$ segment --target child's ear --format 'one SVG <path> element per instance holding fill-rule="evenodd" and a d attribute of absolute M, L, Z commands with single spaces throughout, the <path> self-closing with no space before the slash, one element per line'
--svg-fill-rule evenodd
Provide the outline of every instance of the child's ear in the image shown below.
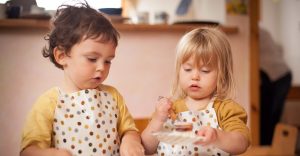
<path fill-rule="evenodd" d="M 66 60 L 67 56 L 64 50 L 60 49 L 62 48 L 55 47 L 53 50 L 53 54 L 56 61 L 56 62 L 62 66 L 65 66 L 66 64 Z"/>

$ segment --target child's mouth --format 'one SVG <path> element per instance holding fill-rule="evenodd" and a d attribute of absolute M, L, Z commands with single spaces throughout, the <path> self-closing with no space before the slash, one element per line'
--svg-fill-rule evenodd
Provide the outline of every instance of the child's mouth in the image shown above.
<path fill-rule="evenodd" d="M 201 88 L 197 85 L 191 85 L 189 88 L 193 90 L 197 90 Z"/>
<path fill-rule="evenodd" d="M 94 81 L 101 81 L 101 77 L 96 77 L 92 79 L 96 80 Z"/>
<path fill-rule="evenodd" d="M 198 85 L 192 84 L 194 85 L 189 86 L 191 87 L 200 88 Z"/>

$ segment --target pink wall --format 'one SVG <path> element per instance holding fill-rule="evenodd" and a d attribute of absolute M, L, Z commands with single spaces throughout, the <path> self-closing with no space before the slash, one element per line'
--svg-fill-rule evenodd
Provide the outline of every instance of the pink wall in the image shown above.
<path fill-rule="evenodd" d="M 1 54 L 0 61 L 0 85 L 1 89 L 0 94 L 0 123 L 1 127 L 0 140 L 0 156 L 18 156 L 21 129 L 27 114 L 36 98 L 43 92 L 50 87 L 61 83 L 62 76 L 62 72 L 56 68 L 47 60 L 43 58 L 40 51 L 45 43 L 42 38 L 46 31 L 44 30 L 32 30 L 0 29 L 0 50 Z M 168 32 L 129 32 L 121 31 L 121 37 L 120 44 L 117 50 L 117 56 L 113 62 L 110 74 L 106 82 L 114 86 L 122 93 L 133 116 L 137 118 L 150 116 L 154 109 L 155 103 L 159 95 L 168 96 L 172 78 L 175 48 L 177 42 L 184 32 L 178 32 L 174 33 Z M 248 19 L 245 17 L 231 17 L 227 20 L 239 27 L 239 33 L 229 35 L 229 39 L 232 45 L 234 60 L 235 75 L 237 79 L 237 100 L 249 111 L 249 74 Z"/>
<path fill-rule="evenodd" d="M 156 100 L 161 95 L 168 97 L 172 79 L 173 67 L 173 62 L 175 55 L 175 46 L 183 32 L 177 32 L 173 33 L 169 32 L 162 33 L 152 31 L 154 32 L 121 32 L 121 39 L 117 54 L 116 60 L 114 60 L 109 78 L 107 83 L 117 87 L 126 99 L 128 106 L 134 117 L 149 117 L 153 111 Z"/>
<path fill-rule="evenodd" d="M 42 35 L 46 31 L 13 30 L 4 30 L 0 29 L 0 50 L 1 54 L 0 61 L 0 85 L 1 89 L 0 100 L 0 111 L 1 109 L 0 118 L 1 129 L 0 138 L 0 156 L 14 156 L 18 155 L 21 130 L 26 115 L 38 95 L 54 84 L 59 83 L 58 79 L 62 76 L 58 70 L 52 67 L 48 61 L 42 58 L 41 51 L 40 53 L 43 44 Z"/>

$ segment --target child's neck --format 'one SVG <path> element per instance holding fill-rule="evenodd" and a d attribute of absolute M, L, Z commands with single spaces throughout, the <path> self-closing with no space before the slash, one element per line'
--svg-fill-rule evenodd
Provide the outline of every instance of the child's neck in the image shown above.
<path fill-rule="evenodd" d="M 206 108 L 209 103 L 211 99 L 211 97 L 209 97 L 201 99 L 194 99 L 190 97 L 186 97 L 186 99 L 185 99 L 188 109 L 193 111 L 202 110 Z"/>

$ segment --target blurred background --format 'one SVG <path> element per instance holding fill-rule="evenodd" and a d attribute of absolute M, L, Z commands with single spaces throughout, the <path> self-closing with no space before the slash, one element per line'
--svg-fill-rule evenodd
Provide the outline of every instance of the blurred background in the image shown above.
<path fill-rule="evenodd" d="M 101 9 L 112 21 L 121 35 L 116 57 L 112 64 L 110 75 L 105 83 L 115 86 L 125 98 L 127 106 L 135 119 L 150 118 L 158 96 L 168 96 L 170 93 L 176 44 L 182 35 L 193 28 L 209 24 L 219 25 L 228 36 L 233 51 L 235 75 L 237 86 L 237 95 L 235 100 L 241 104 L 247 111 L 249 115 L 249 125 L 253 132 L 254 144 L 259 145 L 260 101 L 260 65 L 259 30 L 264 29 L 269 33 L 275 45 L 281 49 L 278 55 L 285 63 L 292 75 L 291 86 L 284 101 L 284 105 L 280 118 L 281 122 L 300 127 L 299 115 L 300 105 L 300 51 L 300 0 L 294 0 L 154 0 L 89 0 L 88 2 L 94 9 Z M 49 29 L 49 21 L 54 14 L 57 7 L 62 4 L 74 4 L 80 1 L 42 0 L 0 0 L 0 50 L 1 54 L 0 61 L 0 88 L 0 123 L 1 127 L 0 134 L 0 155 L 11 156 L 19 155 L 19 147 L 21 131 L 26 116 L 37 97 L 46 90 L 53 86 L 61 84 L 63 73 L 47 60 L 42 57 L 41 51 L 46 43 L 43 38 Z M 299 140 L 297 148 L 299 154 Z"/>

